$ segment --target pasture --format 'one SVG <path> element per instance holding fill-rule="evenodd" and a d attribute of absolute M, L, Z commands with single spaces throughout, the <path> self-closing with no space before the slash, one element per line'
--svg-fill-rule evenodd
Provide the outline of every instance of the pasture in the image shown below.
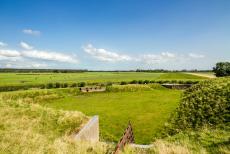
<path fill-rule="evenodd" d="M 156 73 L 134 72 L 85 72 L 83 73 L 0 73 L 0 86 L 29 85 L 43 84 L 59 82 L 62 83 L 67 82 L 65 83 L 82 82 L 92 83 L 99 82 L 119 82 L 123 81 L 142 80 L 200 80 L 207 79 L 207 77 L 199 76 L 191 74 L 181 73 Z"/>
<path fill-rule="evenodd" d="M 135 138 L 136 143 L 144 144 L 148 144 L 152 142 L 156 136 L 160 135 L 160 129 L 162 128 L 172 112 L 176 109 L 180 98 L 181 91 L 175 90 L 171 90 L 164 88 L 160 87 L 152 89 L 148 89 L 146 85 L 146 88 L 141 86 L 140 90 L 134 91 L 132 92 L 128 90 L 113 92 L 93 93 L 89 93 L 79 94 L 75 96 L 71 95 L 65 95 L 65 97 L 57 100 L 53 100 L 43 103 L 44 106 L 59 109 L 67 110 L 80 111 L 89 116 L 99 115 L 101 139 L 104 141 L 108 141 L 117 142 L 122 135 L 124 130 L 127 126 L 129 119 L 133 126 Z"/>

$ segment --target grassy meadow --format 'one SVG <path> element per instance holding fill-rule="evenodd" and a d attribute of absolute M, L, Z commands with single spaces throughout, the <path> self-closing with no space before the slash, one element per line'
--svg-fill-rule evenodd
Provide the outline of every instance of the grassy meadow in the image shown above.
<path fill-rule="evenodd" d="M 82 73 L 0 73 L 0 86 L 22 85 L 30 85 L 43 84 L 59 82 L 61 83 L 66 82 L 66 83 L 81 82 L 95 83 L 96 82 L 119 82 L 123 81 L 142 80 L 200 80 L 207 79 L 207 77 L 199 76 L 191 74 L 181 73 L 156 73 L 136 72 L 86 72 Z"/>
<path fill-rule="evenodd" d="M 70 111 L 80 111 L 89 116 L 99 115 L 100 121 L 100 127 L 101 139 L 104 141 L 112 141 L 117 142 L 120 138 L 122 136 L 123 132 L 127 126 L 129 119 L 133 126 L 135 138 L 135 143 L 147 144 L 151 143 L 156 136 L 159 135 L 161 129 L 171 114 L 177 106 L 180 98 L 181 91 L 176 90 L 172 90 L 160 87 L 154 87 L 154 89 L 149 88 L 149 86 L 145 85 L 140 86 L 130 85 L 125 86 L 117 86 L 120 87 L 124 87 L 123 89 L 118 91 L 115 89 L 116 92 L 89 93 L 67 96 L 57 100 L 52 100 L 48 102 L 44 103 L 45 106 L 57 109 L 62 109 Z"/>

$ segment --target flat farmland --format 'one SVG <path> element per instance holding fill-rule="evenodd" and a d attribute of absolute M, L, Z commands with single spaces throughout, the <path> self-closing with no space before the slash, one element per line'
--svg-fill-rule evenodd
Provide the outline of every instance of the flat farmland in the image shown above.
<path fill-rule="evenodd" d="M 43 105 L 47 107 L 64 110 L 71 111 L 80 111 L 89 116 L 99 115 L 100 127 L 100 139 L 104 141 L 116 142 L 119 140 L 127 126 L 129 119 L 131 122 L 133 127 L 135 138 L 135 143 L 148 144 L 152 142 L 155 139 L 153 138 L 158 136 L 165 123 L 170 116 L 178 105 L 182 91 L 176 90 L 172 90 L 164 88 L 158 88 L 160 89 L 146 90 L 142 90 L 134 92 L 126 92 L 128 91 L 117 92 L 88 93 L 72 96 L 67 95 L 63 98 L 56 100 L 52 100 L 47 102 L 43 102 Z"/>
<path fill-rule="evenodd" d="M 31 85 L 42 84 L 59 82 L 63 83 L 64 82 L 70 83 L 77 82 L 86 82 L 90 83 L 97 82 L 118 82 L 122 81 L 143 80 L 198 80 L 207 79 L 207 77 L 199 76 L 191 74 L 181 73 L 155 73 L 133 72 L 86 72 L 84 73 L 0 73 L 0 86 L 21 85 Z"/>

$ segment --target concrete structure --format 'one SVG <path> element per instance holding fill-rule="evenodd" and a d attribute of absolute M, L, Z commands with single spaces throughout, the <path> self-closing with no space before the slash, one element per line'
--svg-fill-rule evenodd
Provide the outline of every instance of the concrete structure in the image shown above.
<path fill-rule="evenodd" d="M 167 88 L 174 89 L 186 89 L 192 86 L 192 84 L 163 84 L 161 85 Z"/>
<path fill-rule="evenodd" d="M 93 116 L 89 121 L 74 137 L 75 140 L 82 141 L 87 141 L 98 142 L 99 140 L 99 117 L 97 116 Z"/>
<path fill-rule="evenodd" d="M 83 87 L 79 88 L 81 92 L 102 92 L 106 90 L 106 88 L 104 87 L 99 86 L 95 86 L 93 87 Z"/>

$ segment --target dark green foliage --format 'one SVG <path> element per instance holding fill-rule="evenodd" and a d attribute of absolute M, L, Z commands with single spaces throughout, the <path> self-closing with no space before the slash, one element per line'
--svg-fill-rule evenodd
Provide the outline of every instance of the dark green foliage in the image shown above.
<path fill-rule="evenodd" d="M 137 84 L 139 82 L 137 80 L 133 80 L 129 83 L 132 84 Z"/>
<path fill-rule="evenodd" d="M 112 82 L 108 82 L 107 81 L 106 86 L 112 86 L 113 83 Z"/>
<path fill-rule="evenodd" d="M 48 83 L 46 86 L 47 89 L 50 89 L 54 87 L 53 83 Z"/>
<path fill-rule="evenodd" d="M 144 82 L 142 83 L 147 84 L 151 82 L 148 80 L 144 80 Z"/>
<path fill-rule="evenodd" d="M 79 84 L 78 82 L 78 87 L 83 87 L 87 84 L 84 82 L 80 82 Z"/>
<path fill-rule="evenodd" d="M 55 83 L 55 88 L 60 88 L 60 83 L 56 82 L 58 83 Z"/>
<path fill-rule="evenodd" d="M 213 68 L 213 70 L 215 73 L 215 74 L 217 77 L 230 76 L 230 62 L 218 62 L 220 63 L 216 63 L 216 67 Z"/>
<path fill-rule="evenodd" d="M 72 87 L 77 87 L 77 83 L 73 83 L 69 86 Z"/>
<path fill-rule="evenodd" d="M 67 88 L 68 87 L 68 83 L 64 83 L 63 86 L 63 88 Z"/>
<path fill-rule="evenodd" d="M 122 81 L 121 81 L 120 85 L 126 85 L 127 83 L 128 82 Z"/>
<path fill-rule="evenodd" d="M 195 128 L 200 128 L 206 125 L 211 126 L 221 125 L 221 124 L 225 125 L 230 122 L 229 116 L 230 114 L 230 78 L 226 77 L 227 78 L 220 78 L 211 80 L 207 80 L 199 83 L 186 90 L 183 94 L 181 102 L 175 114 L 171 120 L 172 121 L 171 125 L 174 130 L 184 130 L 188 128 L 197 129 Z"/>
<path fill-rule="evenodd" d="M 140 80 L 139 79 L 138 84 L 143 84 L 143 82 L 144 81 Z"/>

